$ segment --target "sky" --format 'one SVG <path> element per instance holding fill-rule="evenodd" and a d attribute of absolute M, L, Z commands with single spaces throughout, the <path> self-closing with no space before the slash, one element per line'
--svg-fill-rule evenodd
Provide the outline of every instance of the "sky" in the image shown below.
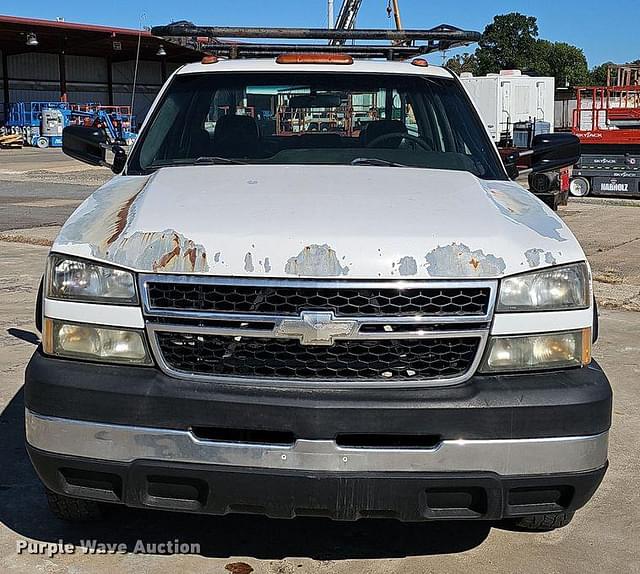
<path fill-rule="evenodd" d="M 640 0 L 616 0 L 610 3 L 596 0 L 399 0 L 405 28 L 426 28 L 445 23 L 468 29 L 483 30 L 495 15 L 516 11 L 537 17 L 541 38 L 573 44 L 583 49 L 591 67 L 609 61 L 620 63 L 640 59 L 640 44 L 638 37 L 640 18 Z M 326 27 L 326 0 L 113 0 L 102 2 L 89 2 L 85 0 L 65 0 L 61 2 L 38 0 L 0 0 L 0 14 L 49 19 L 63 17 L 68 21 L 137 28 L 144 17 L 144 25 L 160 25 L 175 20 L 188 20 L 201 25 L 286 27 Z M 386 14 L 387 0 L 363 0 L 357 27 L 390 27 L 391 23 Z M 337 14 L 341 0 L 335 0 Z M 610 13 L 606 9 L 607 4 L 613 8 Z"/>

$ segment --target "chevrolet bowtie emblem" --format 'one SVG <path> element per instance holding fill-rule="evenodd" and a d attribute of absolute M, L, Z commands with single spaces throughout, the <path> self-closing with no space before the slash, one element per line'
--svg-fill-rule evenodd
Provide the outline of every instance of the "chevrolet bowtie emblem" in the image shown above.
<path fill-rule="evenodd" d="M 323 312 L 303 311 L 299 318 L 283 319 L 277 326 L 275 330 L 276 337 L 297 338 L 304 345 L 322 345 L 329 346 L 334 344 L 334 338 L 348 337 L 356 333 L 358 328 L 358 321 L 343 319 L 336 319 L 333 312 Z"/>

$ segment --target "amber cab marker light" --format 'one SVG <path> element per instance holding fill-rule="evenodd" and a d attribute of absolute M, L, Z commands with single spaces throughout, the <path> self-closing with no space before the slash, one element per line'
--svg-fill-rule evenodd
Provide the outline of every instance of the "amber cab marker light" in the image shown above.
<path fill-rule="evenodd" d="M 583 365 L 587 365 L 591 363 L 592 357 L 592 335 L 591 328 L 584 328 L 582 335 L 582 358 L 581 358 Z"/>
<path fill-rule="evenodd" d="M 429 65 L 427 60 L 423 58 L 416 58 L 411 61 L 412 65 L 420 67 L 428 67 Z"/>
<path fill-rule="evenodd" d="M 276 59 L 276 63 L 281 64 L 323 64 L 346 65 L 350 65 L 354 62 L 353 57 L 348 54 L 334 54 L 312 53 L 291 53 L 289 54 L 281 54 Z"/>
<path fill-rule="evenodd" d="M 53 323 L 51 319 L 45 317 L 43 324 L 42 338 L 42 342 L 43 352 L 46 354 L 53 354 Z"/>
<path fill-rule="evenodd" d="M 206 55 L 202 58 L 201 63 L 204 64 L 213 64 L 218 63 L 219 60 L 217 56 L 213 55 Z"/>

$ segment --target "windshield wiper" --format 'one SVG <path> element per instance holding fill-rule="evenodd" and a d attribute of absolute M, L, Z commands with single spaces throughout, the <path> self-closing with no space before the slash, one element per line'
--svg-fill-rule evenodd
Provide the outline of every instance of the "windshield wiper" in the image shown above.
<path fill-rule="evenodd" d="M 359 165 L 368 166 L 394 167 L 410 167 L 406 165 L 376 158 L 366 158 L 362 157 L 360 158 L 356 158 L 350 162 L 351 165 L 356 166 L 361 166 Z"/>
<path fill-rule="evenodd" d="M 154 161 L 150 166 L 149 164 L 148 169 L 158 169 L 164 167 L 198 165 L 246 165 L 246 162 L 217 156 L 202 156 L 197 158 L 183 158 L 160 160 Z"/>
<path fill-rule="evenodd" d="M 202 156 L 193 160 L 193 164 L 216 164 L 239 165 L 246 165 L 247 163 L 242 161 L 218 156 Z"/>

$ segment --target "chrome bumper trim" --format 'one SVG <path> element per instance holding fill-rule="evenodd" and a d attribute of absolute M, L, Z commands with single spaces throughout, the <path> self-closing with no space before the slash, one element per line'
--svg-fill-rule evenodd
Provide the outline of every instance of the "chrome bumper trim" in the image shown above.
<path fill-rule="evenodd" d="M 108 461 L 127 462 L 143 459 L 167 462 L 179 462 L 268 469 L 336 472 L 492 472 L 502 475 L 528 475 L 588 471 L 602 467 L 607 461 L 608 433 L 590 436 L 525 439 L 476 440 L 446 440 L 429 449 L 390 449 L 344 448 L 329 440 L 299 440 L 292 446 L 228 443 L 200 440 L 188 431 L 106 424 L 43 416 L 26 409 L 26 441 L 33 447 L 51 453 Z"/>

